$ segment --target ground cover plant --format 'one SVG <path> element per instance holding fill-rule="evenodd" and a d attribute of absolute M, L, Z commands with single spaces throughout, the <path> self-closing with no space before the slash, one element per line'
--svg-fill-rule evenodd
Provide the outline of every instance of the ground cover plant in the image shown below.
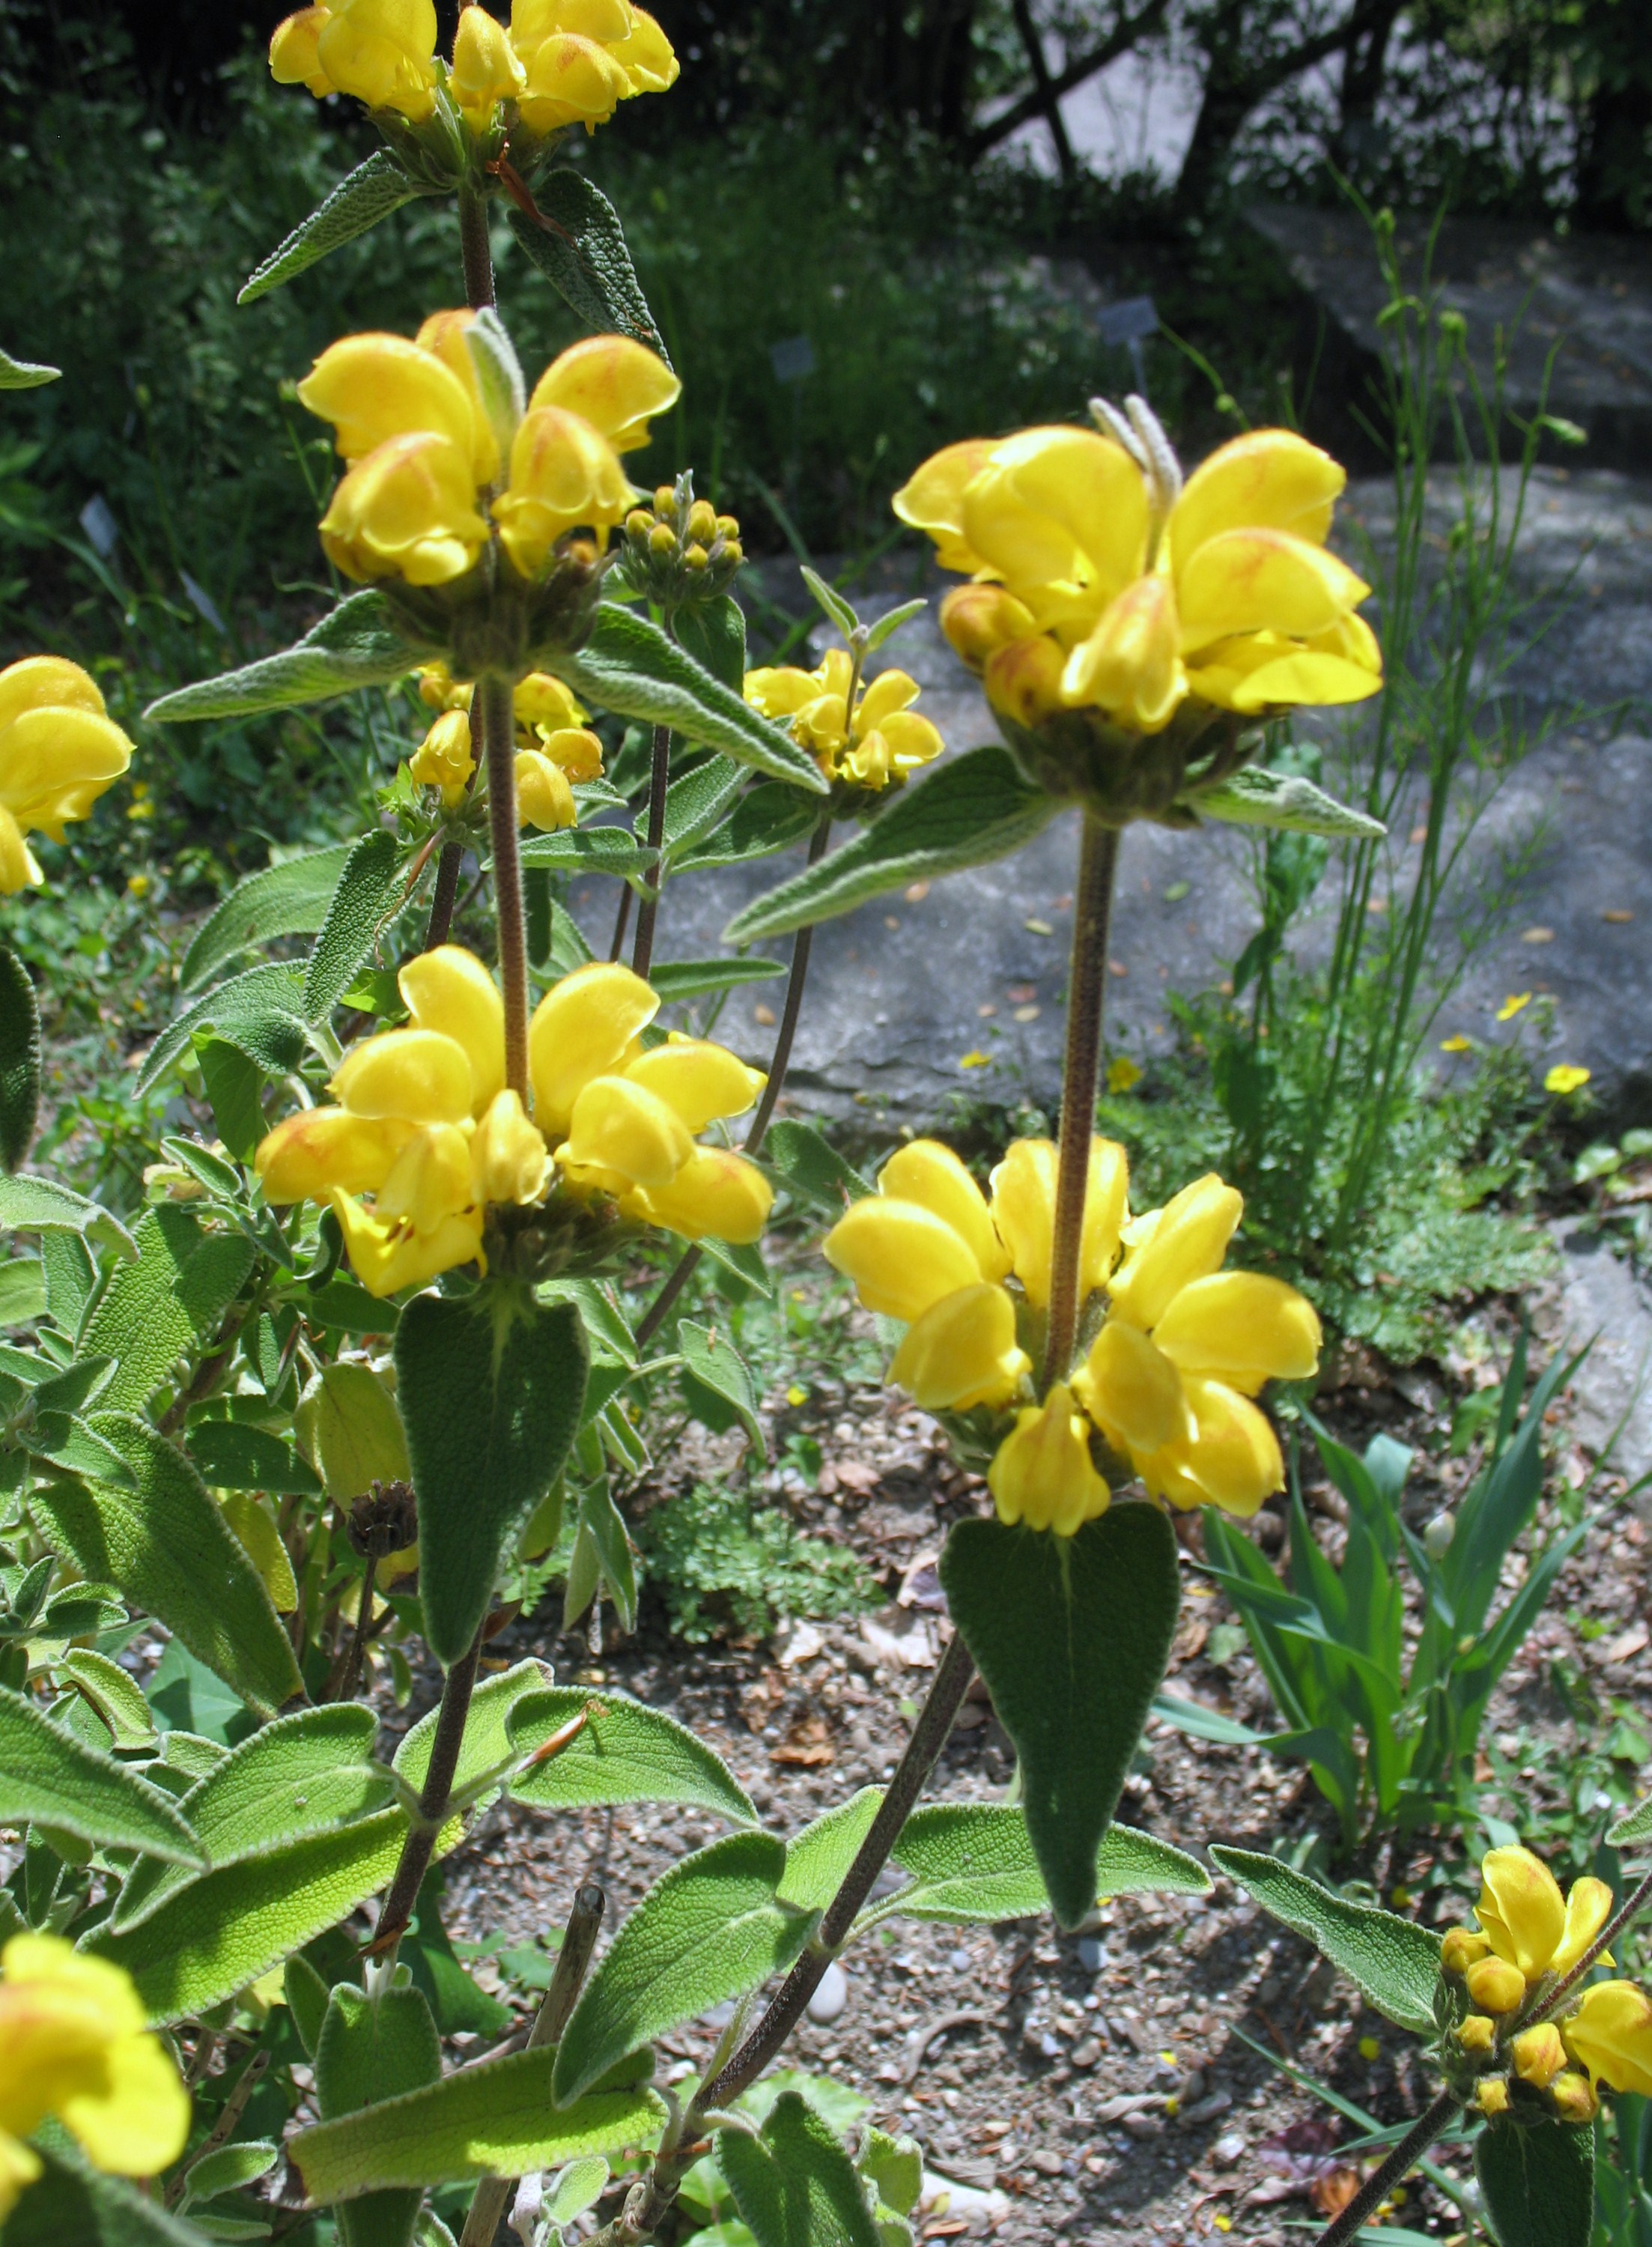
<path fill-rule="evenodd" d="M 1320 838 L 1357 851 L 1381 836 L 1281 753 L 1295 712 L 1368 702 L 1384 656 L 1362 611 L 1370 587 L 1327 544 L 1343 470 L 1288 429 L 1241 434 L 1185 473 L 1138 396 L 1007 436 L 955 434 L 911 467 L 894 501 L 960 582 L 941 604 L 959 659 L 982 680 L 1000 741 L 947 755 L 915 682 L 867 666 L 907 612 L 864 621 L 840 586 L 806 582 L 836 639 L 815 667 L 747 659 L 741 524 L 687 464 L 650 494 L 625 469 L 684 388 L 617 212 L 564 136 L 666 94 L 677 62 L 659 25 L 631 4 L 467 10 L 439 52 L 423 4 L 315 6 L 277 30 L 276 80 L 361 102 L 382 141 L 256 267 L 243 317 L 326 257 L 419 203 L 449 243 L 455 287 L 420 307 L 414 331 L 358 330 L 325 339 L 291 402 L 330 431 L 340 468 L 315 494 L 332 577 L 290 645 L 172 687 L 144 715 L 150 726 L 255 720 L 367 696 L 369 734 L 417 706 L 406 754 L 350 840 L 271 857 L 195 928 L 136 1074 L 142 1203 L 93 1199 L 54 1177 L 34 1142 L 48 1057 L 38 994 L 59 967 L 40 942 L 0 948 L 0 1221 L 31 1249 L 4 1266 L 0 1816 L 23 1837 L 0 1896 L 0 2219 L 8 2245 L 326 2234 L 351 2246 L 582 2236 L 631 2247 L 686 2217 L 763 2247 L 902 2247 L 919 2202 L 917 2147 L 862 2120 L 829 2086 L 770 2076 L 839 1960 L 893 1917 L 966 1928 L 1050 1914 L 1063 1931 L 1091 1925 L 1102 1895 L 1204 1895 L 1211 1876 L 1192 1849 L 1116 1817 L 1181 1620 L 1175 1520 L 1201 1520 L 1257 1643 L 1335 1638 L 1335 1660 L 1389 1691 L 1365 1711 L 1371 1781 L 1348 1801 L 1402 1823 L 1383 1748 L 1400 1721 L 1385 1464 L 1337 1459 L 1369 1539 L 1311 1600 L 1250 1575 L 1229 1526 L 1285 1485 L 1264 1390 L 1318 1371 L 1321 1327 L 1286 1279 L 1227 1265 L 1243 1198 L 1213 1170 L 1134 1196 L 1125 1149 L 1096 1132 L 1109 923 L 1121 837 L 1145 821 Z M 729 1595 L 761 1627 L 811 1572 L 817 1611 L 853 1606 L 854 1572 L 737 1524 L 718 1560 L 717 1493 L 633 1529 L 622 1505 L 670 1384 L 686 1419 L 761 1436 L 743 1341 L 776 1276 L 763 1253 L 782 1199 L 852 1287 L 892 1354 L 887 1369 L 985 1493 L 952 1522 L 933 1571 L 951 1620 L 925 1697 L 883 1779 L 782 1836 L 709 1740 L 604 1681 L 486 1650 L 552 1580 L 597 1649 L 638 1618 L 637 1546 L 692 1539 L 684 1596 Z M 1471 2134 L 1482 2204 L 1505 2247 L 1580 2247 L 1590 2234 L 1600 2096 L 1652 2091 L 1652 2001 L 1630 1977 L 1594 1977 L 1652 1893 L 1546 1868 L 1517 1842 L 1485 1854 L 1477 1923 L 1438 1936 L 1281 1861 L 1212 1846 L 1211 1861 L 1422 2045 L 1442 2087 L 1324 2231 L 1340 2247 L 1446 2130 Z M 816 1130 L 777 1111 L 816 943 L 853 905 L 1010 855 L 1068 808 L 1080 814 L 1062 1095 L 1055 1137 L 1020 1138 L 984 1190 L 943 1142 L 917 1137 L 864 1177 Z M 499 1800 L 571 1816 L 663 1808 L 729 1829 L 654 1882 L 598 1951 L 607 1900 L 581 1882 L 564 1900 L 559 1945 L 529 1960 L 541 1998 L 521 2033 L 468 2066 L 443 2039 L 500 2030 L 502 2009 L 465 1972 L 440 1912 L 443 1862 Z M 27 655 L 0 672 L 0 886 L 9 897 L 44 878 L 33 837 L 56 842 L 133 768 L 133 744 L 90 672 L 57 654 Z M 1437 1625 L 1403 1684 L 1448 1708 L 1444 1748 L 1424 1729 L 1418 1784 L 1473 1737 L 1472 1633 L 1529 1510 L 1543 1386 L 1517 1432 L 1519 1383 L 1457 1558 L 1424 1548 Z M 715 956 L 677 960 L 664 942 L 677 887 L 701 870 L 806 850 L 806 864 L 736 916 Z M 1017 1763 L 1012 1800 L 921 1800 L 978 1675 Z M 491 216 L 567 310 L 574 338 L 524 354 L 495 304 Z M 775 1039 L 761 1066 L 712 1036 L 718 1002 L 778 965 L 746 953 L 791 936 Z M 407 1698 L 413 1663 L 440 1670 L 440 1696 L 386 1759 L 372 1679 Z M 581 928 L 556 878 L 600 871 L 622 886 L 612 936 Z M 727 2007 L 707 2064 L 662 2067 L 661 2046 L 687 2020 Z M 1343 1623 L 1339 1601 L 1383 1606 L 1382 1643 Z M 142 1629 L 167 1640 L 143 1678 L 119 1659 Z M 10 391 L 43 387 L 56 370 L 0 359 Z M 1626 1856 L 1652 1831 L 1635 1810 L 1613 1830 Z"/>

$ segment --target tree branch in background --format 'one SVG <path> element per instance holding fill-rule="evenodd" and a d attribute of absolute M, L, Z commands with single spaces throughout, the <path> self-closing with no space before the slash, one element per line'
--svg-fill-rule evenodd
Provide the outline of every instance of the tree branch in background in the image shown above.
<path fill-rule="evenodd" d="M 1146 5 L 1118 23 L 1103 41 L 1068 63 L 1059 72 L 1045 73 L 1044 82 L 967 138 L 964 151 L 966 160 L 972 164 L 1004 141 L 1026 123 L 1047 113 L 1048 106 L 1082 84 L 1136 45 L 1141 39 L 1162 27 L 1168 10 L 1168 0 L 1146 0 Z"/>

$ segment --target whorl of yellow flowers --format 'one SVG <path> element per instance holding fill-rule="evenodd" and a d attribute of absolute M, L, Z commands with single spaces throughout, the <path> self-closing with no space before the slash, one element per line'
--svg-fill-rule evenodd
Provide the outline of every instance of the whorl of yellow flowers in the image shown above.
<path fill-rule="evenodd" d="M 572 785 L 600 778 L 604 768 L 601 737 L 583 723 L 586 714 L 563 683 L 551 674 L 534 672 L 518 682 L 512 692 L 517 746 L 515 766 L 519 823 L 546 830 L 573 827 L 578 816 Z M 452 811 L 463 798 L 476 767 L 469 715 L 472 686 L 454 682 L 445 666 L 432 665 L 420 674 L 420 697 L 440 712 L 408 764 L 414 782 L 437 789 L 445 808 Z"/>
<path fill-rule="evenodd" d="M 1184 482 L 1170 446 L 1140 400 L 1130 400 L 1129 419 L 1097 406 L 1106 427 L 1048 427 L 951 445 L 923 464 L 893 501 L 898 516 L 934 539 L 941 565 L 973 576 L 943 602 L 942 627 L 1000 712 L 1030 727 L 1062 710 L 1094 709 L 1136 734 L 1161 732 L 1189 700 L 1257 717 L 1299 705 L 1350 703 L 1377 691 L 1381 654 L 1369 628 L 1355 612 L 1371 590 L 1325 543 L 1346 473 L 1326 454 L 1288 430 L 1256 430 L 1219 448 Z"/>
<path fill-rule="evenodd" d="M 190 2098 L 160 2038 L 147 2031 L 145 2012 L 129 1974 L 108 1962 L 85 1955 L 57 1935 L 28 1933 L 13 1936 L 0 1954 L 0 2224 L 5 2222 L 23 2190 L 43 2174 L 41 2159 L 24 2141 L 51 2114 L 72 2134 L 93 2167 L 134 2178 L 151 2176 L 177 2159 L 188 2138 Z"/>
<path fill-rule="evenodd" d="M 575 971 L 545 995 L 529 1026 L 534 1117 L 506 1083 L 503 1001 L 486 966 L 461 946 L 444 946 L 410 960 L 398 979 L 411 1021 L 352 1047 L 330 1083 L 336 1104 L 301 1110 L 278 1123 L 258 1147 L 255 1163 L 269 1202 L 325 1202 L 336 1211 L 355 1274 L 370 1293 L 383 1297 L 473 1260 L 484 1264 L 483 1238 L 488 1205 L 533 1205 L 544 1199 L 558 1171 L 572 1189 L 614 1195 L 625 1214 L 693 1239 L 711 1235 L 743 1244 L 760 1237 L 773 1197 L 760 1171 L 728 1149 L 696 1144 L 699 1131 L 750 1106 L 766 1080 L 721 1046 L 675 1035 L 645 1052 L 640 1035 L 659 1009 L 659 997 L 626 967 L 605 963 Z"/>
<path fill-rule="evenodd" d="M 669 89 L 679 73 L 676 56 L 655 18 L 627 0 L 515 0 L 508 30 L 485 8 L 468 4 L 460 16 L 450 65 L 436 58 L 438 23 L 432 0 L 330 0 L 289 15 L 276 28 L 270 46 L 270 67 L 278 83 L 304 85 L 317 99 L 339 92 L 418 124 L 431 117 L 444 81 L 466 123 L 480 135 L 498 121 L 498 104 L 509 103 L 530 133 L 542 136 L 577 123 L 594 132 L 625 99 Z"/>
<path fill-rule="evenodd" d="M 852 714 L 848 707 L 854 666 L 847 650 L 833 648 L 813 673 L 786 666 L 748 671 L 744 680 L 745 700 L 766 717 L 788 724 L 793 738 L 814 755 L 828 780 L 850 782 L 870 792 L 877 792 L 939 756 L 945 744 L 935 725 L 911 708 L 921 689 L 904 671 L 888 669 L 858 688 Z"/>
<path fill-rule="evenodd" d="M 618 456 L 648 442 L 648 420 L 676 400 L 681 384 L 653 352 L 622 335 L 591 336 L 568 348 L 543 373 L 509 440 L 508 459 L 485 406 L 467 334 L 477 315 L 463 309 L 431 315 L 413 341 L 393 334 L 363 333 L 331 345 L 297 389 L 302 402 L 335 427 L 337 449 L 349 465 L 320 524 L 323 546 L 336 567 L 358 582 L 397 577 L 416 585 L 440 585 L 462 576 L 475 564 L 493 529 L 519 577 L 535 579 L 560 541 L 578 529 L 604 543 L 637 497 Z"/>
<path fill-rule="evenodd" d="M 130 765 L 133 744 L 107 716 L 103 696 L 92 678 L 80 666 L 62 659 L 42 655 L 22 659 L 0 671 L 0 894 L 10 895 L 44 880 L 41 869 L 25 837 L 38 830 L 61 843 L 66 823 L 85 818 L 95 801 Z"/>
<path fill-rule="evenodd" d="M 854 1204 L 825 1240 L 827 1259 L 855 1281 L 862 1304 L 909 1325 L 889 1375 L 928 1410 L 1014 1412 L 987 1475 L 1000 1518 L 1068 1535 L 1107 1507 L 1110 1491 L 1093 1457 L 1092 1435 L 1141 1478 L 1150 1494 L 1186 1509 L 1210 1502 L 1238 1515 L 1250 1515 L 1284 1479 L 1276 1437 L 1252 1400 L 1268 1378 L 1306 1379 L 1318 1368 L 1319 1318 L 1296 1290 L 1263 1275 L 1220 1270 L 1242 1209 L 1242 1197 L 1212 1175 L 1193 1184 L 1161 1209 L 1129 1220 L 1127 1157 L 1116 1142 L 1093 1140 L 1078 1278 L 1081 1301 L 1105 1288 L 1108 1314 L 1082 1363 L 1041 1401 L 1031 1393 L 1032 1361 L 1019 1338 L 1024 1322 L 1048 1307 L 1058 1151 L 1048 1140 L 1016 1141 L 992 1174 L 990 1203 L 959 1158 L 937 1141 L 912 1141 L 883 1168 L 877 1192 Z"/>

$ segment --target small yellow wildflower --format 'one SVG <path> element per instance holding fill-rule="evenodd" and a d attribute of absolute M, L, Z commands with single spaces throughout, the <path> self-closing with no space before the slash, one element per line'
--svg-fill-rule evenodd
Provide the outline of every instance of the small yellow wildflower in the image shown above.
<path fill-rule="evenodd" d="M 1461 1034 L 1456 1034 L 1441 1042 L 1440 1051 L 1450 1054 L 1459 1054 L 1470 1050 L 1471 1042 L 1468 1037 Z"/>
<path fill-rule="evenodd" d="M 1586 1067 L 1571 1064 L 1558 1064 L 1548 1071 L 1544 1081 L 1544 1089 L 1553 1096 L 1567 1096 L 1579 1090 L 1591 1080 L 1592 1071 Z"/>
<path fill-rule="evenodd" d="M 1107 1074 L 1107 1090 L 1116 1096 L 1130 1092 L 1143 1079 L 1144 1070 L 1127 1055 L 1117 1055 L 1109 1064 Z"/>
<path fill-rule="evenodd" d="M 973 1069 L 991 1065 L 991 1055 L 979 1049 L 973 1049 L 959 1058 L 959 1065 L 961 1069 Z"/>
<path fill-rule="evenodd" d="M 1507 997 L 1496 1013 L 1495 1019 L 1499 1023 L 1505 1022 L 1514 1018 L 1528 1006 L 1533 994 L 1528 991 Z"/>

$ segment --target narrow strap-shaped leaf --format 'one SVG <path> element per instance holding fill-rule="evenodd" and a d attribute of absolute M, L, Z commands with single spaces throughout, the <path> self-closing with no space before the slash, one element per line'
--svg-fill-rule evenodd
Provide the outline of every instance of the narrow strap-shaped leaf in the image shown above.
<path fill-rule="evenodd" d="M 670 365 L 665 344 L 638 280 L 619 218 L 611 203 L 583 174 L 559 166 L 535 184 L 535 200 L 551 228 L 538 226 L 525 212 L 512 210 L 509 222 L 518 245 L 592 332 L 621 332 L 645 344 Z"/>
<path fill-rule="evenodd" d="M 0 944 L 0 1168 L 13 1173 L 26 1157 L 36 1129 L 40 1087 L 41 1054 L 39 1016 L 33 986 L 24 964 L 9 946 Z"/>
<path fill-rule="evenodd" d="M 344 843 L 304 854 L 262 869 L 240 881 L 199 927 L 182 963 L 179 982 L 185 992 L 198 989 L 216 967 L 242 951 L 284 934 L 313 934 L 321 928 L 353 845 Z"/>
<path fill-rule="evenodd" d="M 648 981 L 664 1002 L 671 1002 L 730 990 L 752 983 L 777 979 L 787 973 L 786 963 L 757 955 L 744 959 L 720 958 L 677 962 L 655 962 L 650 966 Z"/>
<path fill-rule="evenodd" d="M 151 705 L 144 714 L 153 721 L 174 722 L 249 715 L 312 703 L 367 686 L 392 684 L 421 664 L 446 652 L 442 640 L 407 622 L 383 591 L 367 591 L 350 596 L 291 647 L 229 673 L 173 691 Z"/>
<path fill-rule="evenodd" d="M 1191 792 L 1184 805 L 1203 818 L 1348 840 L 1379 840 L 1388 832 L 1381 822 L 1335 799 L 1304 777 L 1249 766 L 1216 785 Z"/>
<path fill-rule="evenodd" d="M 1348 1902 L 1273 1857 L 1221 1845 L 1212 1845 L 1211 1858 L 1272 1916 L 1310 1942 L 1356 1984 L 1369 2002 L 1389 2019 L 1418 2034 L 1435 2032 L 1434 1998 L 1439 1972 L 1439 1937 L 1422 1926 L 1376 1908 Z"/>
<path fill-rule="evenodd" d="M 352 848 L 342 871 L 304 973 L 302 1003 L 306 1018 L 312 1022 L 325 1021 L 347 989 L 372 946 L 395 882 L 399 855 L 395 835 L 383 829 L 367 834 Z"/>
<path fill-rule="evenodd" d="M 737 692 L 718 681 L 652 621 L 613 602 L 600 603 L 590 638 L 577 653 L 547 657 L 547 663 L 582 696 L 618 715 L 670 727 L 688 741 L 715 748 L 739 762 L 820 796 L 828 786 L 814 758 L 784 731 L 754 711 Z"/>
<path fill-rule="evenodd" d="M 16 1826 L 36 1820 L 60 1827 L 92 1845 L 133 1848 L 175 1865 L 201 1865 L 205 1856 L 187 1820 L 162 1793 L 121 1764 L 85 1746 L 23 1696 L 0 1686 L 0 1820 Z"/>
<path fill-rule="evenodd" d="M 838 915 L 887 891 L 1003 857 L 1032 840 L 1060 809 L 1055 800 L 1027 782 L 1005 748 L 989 746 L 944 762 L 931 776 L 911 786 L 855 839 L 738 912 L 725 932 L 725 941 L 737 946 L 786 932 Z"/>
<path fill-rule="evenodd" d="M 31 389 L 61 379 L 61 370 L 45 364 L 20 361 L 0 350 L 0 391 Z"/>
<path fill-rule="evenodd" d="M 304 220 L 258 267 L 239 291 L 237 304 L 247 305 L 302 273 L 329 253 L 360 236 L 407 202 L 432 191 L 413 181 L 390 151 L 381 147 L 338 183 L 310 216 Z"/>

